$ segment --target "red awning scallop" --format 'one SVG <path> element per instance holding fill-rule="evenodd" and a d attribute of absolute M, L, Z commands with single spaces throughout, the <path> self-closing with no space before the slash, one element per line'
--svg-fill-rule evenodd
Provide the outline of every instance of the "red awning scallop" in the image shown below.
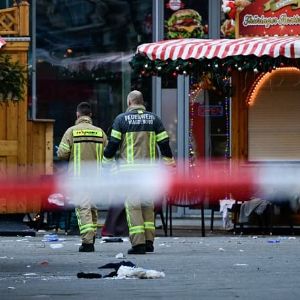
<path fill-rule="evenodd" d="M 5 41 L 4 39 L 0 37 L 0 48 L 7 43 Z"/>
<path fill-rule="evenodd" d="M 300 37 L 295 37 L 288 36 L 284 37 L 249 37 L 234 39 L 186 39 L 166 40 L 153 43 L 141 44 L 137 49 L 137 54 L 144 54 L 151 60 L 165 60 L 169 59 L 174 60 L 179 59 L 187 60 L 192 58 L 197 59 L 205 58 L 209 59 L 217 57 L 221 59 L 227 57 L 241 55 L 245 56 L 252 55 L 259 57 L 265 55 L 273 57 L 283 56 L 289 58 L 300 58 Z"/>

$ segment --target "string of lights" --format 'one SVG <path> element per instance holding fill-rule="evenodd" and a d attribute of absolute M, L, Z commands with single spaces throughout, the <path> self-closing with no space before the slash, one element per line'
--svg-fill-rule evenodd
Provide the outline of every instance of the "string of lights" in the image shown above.
<path fill-rule="evenodd" d="M 224 94 L 228 93 L 225 87 L 223 79 L 232 75 L 232 72 L 236 70 L 240 72 L 247 71 L 251 71 L 255 73 L 262 73 L 271 72 L 277 68 L 282 67 L 291 67 L 300 68 L 300 59 L 293 59 L 282 56 L 274 57 L 267 56 L 257 57 L 253 55 L 247 56 L 240 55 L 228 57 L 221 59 L 215 57 L 210 59 L 205 58 L 199 59 L 191 59 L 185 60 L 181 59 L 171 60 L 150 60 L 145 54 L 136 54 L 133 58 L 130 63 L 133 70 L 139 76 L 161 76 L 166 75 L 171 76 L 199 74 L 210 76 L 214 86 Z"/>

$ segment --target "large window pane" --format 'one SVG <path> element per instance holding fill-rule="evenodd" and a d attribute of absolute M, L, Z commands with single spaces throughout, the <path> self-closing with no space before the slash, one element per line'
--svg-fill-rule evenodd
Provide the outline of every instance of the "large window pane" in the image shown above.
<path fill-rule="evenodd" d="M 140 88 L 144 94 L 147 103 L 151 103 L 151 87 L 149 78 L 142 79 L 137 75 L 132 74 L 129 62 L 138 44 L 145 42 L 151 42 L 152 36 L 152 0 L 143 1 L 129 0 L 102 0 L 44 1 L 37 1 L 37 118 L 52 118 L 56 120 L 54 130 L 54 142 L 56 146 L 66 128 L 74 123 L 76 106 L 81 101 L 88 101 L 92 104 L 94 113 L 94 123 L 107 131 L 116 115 L 124 110 L 127 94 L 133 88 Z"/>
<path fill-rule="evenodd" d="M 13 5 L 13 0 L 0 0 L 0 9 L 5 8 L 12 7 Z"/>
<path fill-rule="evenodd" d="M 207 83 L 204 76 L 198 77 L 194 76 L 191 81 L 190 94 L 190 156 L 193 158 L 202 158 L 206 157 L 217 158 L 224 158 L 228 157 L 229 153 L 229 98 L 215 89 L 212 83 Z"/>

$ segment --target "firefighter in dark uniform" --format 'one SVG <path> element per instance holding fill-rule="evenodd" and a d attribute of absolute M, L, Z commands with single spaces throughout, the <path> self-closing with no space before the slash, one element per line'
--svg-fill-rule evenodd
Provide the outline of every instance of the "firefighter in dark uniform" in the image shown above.
<path fill-rule="evenodd" d="M 174 165 L 175 163 L 169 143 L 169 138 L 159 117 L 153 113 L 146 111 L 144 104 L 142 93 L 135 90 L 128 94 L 127 101 L 128 108 L 126 112 L 117 116 L 113 123 L 110 138 L 107 146 L 104 151 L 103 162 L 107 164 L 113 161 L 116 153 L 119 149 L 120 162 L 119 167 L 121 171 L 122 165 L 126 169 L 135 167 L 141 160 L 154 163 L 157 159 L 157 144 L 161 153 L 161 158 L 166 165 Z M 154 251 L 153 243 L 155 234 L 154 213 L 154 206 L 153 201 L 145 201 L 145 199 L 133 199 L 126 199 L 125 206 L 130 240 L 133 247 L 128 250 L 128 254 L 143 254 Z"/>
<path fill-rule="evenodd" d="M 60 143 L 57 154 L 60 159 L 68 160 L 68 170 L 69 174 L 74 180 L 98 174 L 101 169 L 104 148 L 107 144 L 107 139 L 106 135 L 102 129 L 93 125 L 92 124 L 90 103 L 82 102 L 77 107 L 77 119 L 75 125 L 67 129 Z M 76 212 L 82 243 L 79 249 L 79 252 L 94 252 L 95 235 L 97 228 L 97 221 L 98 217 L 97 212 L 97 208 L 91 205 L 91 195 L 89 195 L 88 191 L 80 191 L 72 197 L 76 197 L 75 204 L 77 201 L 81 204 L 76 208 Z"/>

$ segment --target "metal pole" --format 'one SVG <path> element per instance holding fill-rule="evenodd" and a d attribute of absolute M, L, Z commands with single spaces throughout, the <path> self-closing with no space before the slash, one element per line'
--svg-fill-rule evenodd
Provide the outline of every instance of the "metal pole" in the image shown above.
<path fill-rule="evenodd" d="M 209 6 L 208 10 L 209 14 L 209 22 L 208 26 L 209 34 L 209 38 L 220 38 L 220 28 L 221 8 L 221 1 L 215 1 L 209 0 Z"/>
<path fill-rule="evenodd" d="M 153 0 L 152 3 L 152 11 L 153 31 L 152 38 L 154 42 L 158 41 L 163 39 L 164 35 L 164 26 L 163 28 L 164 20 L 164 1 L 158 0 Z M 162 87 L 161 82 L 161 78 L 153 75 L 152 80 L 152 102 L 153 112 L 155 112 L 160 118 L 162 114 L 161 108 L 162 104 L 161 95 L 161 89 Z"/>
<path fill-rule="evenodd" d="M 186 161 L 187 162 L 188 162 L 189 158 L 189 139 L 190 127 L 189 108 L 189 76 L 184 76 L 184 157 Z M 187 163 L 185 167 L 189 168 L 189 164 Z"/>
<path fill-rule="evenodd" d="M 153 6 L 152 11 L 153 31 L 152 37 L 154 42 L 161 40 L 164 38 L 164 1 L 158 0 L 153 0 L 152 3 Z"/>
<path fill-rule="evenodd" d="M 162 92 L 161 94 L 162 85 L 161 87 L 162 82 L 161 77 L 153 76 L 152 79 L 152 92 L 153 106 L 153 110 L 156 114 L 157 116 L 161 118 L 162 116 Z"/>
<path fill-rule="evenodd" d="M 179 75 L 177 82 L 178 87 L 177 92 L 177 104 L 178 102 L 177 111 L 177 138 L 178 158 L 185 160 L 183 161 L 188 161 L 189 155 L 189 130 L 190 132 L 189 123 L 189 76 Z"/>
<path fill-rule="evenodd" d="M 209 96 L 207 91 L 205 91 L 204 96 L 205 96 L 204 100 L 205 122 L 205 158 L 209 159 L 211 156 L 211 135 L 210 124 L 209 105 Z"/>
<path fill-rule="evenodd" d="M 127 55 L 124 56 L 124 52 L 122 52 L 121 55 L 121 63 L 122 81 L 122 111 L 125 112 L 127 108 L 127 95 L 129 94 L 131 85 L 130 86 L 131 80 L 131 76 L 130 67 L 127 60 L 126 59 Z"/>
<path fill-rule="evenodd" d="M 184 79 L 183 75 L 178 75 L 177 84 L 177 156 L 180 161 L 184 159 L 184 138 L 185 124 L 185 120 L 184 115 L 185 117 L 184 94 Z"/>
<path fill-rule="evenodd" d="M 231 160 L 232 154 L 232 99 L 231 95 L 228 102 L 229 116 L 228 114 L 229 122 L 229 151 L 228 153 Z M 232 77 L 230 80 L 230 86 L 232 89 Z"/>
<path fill-rule="evenodd" d="M 31 4 L 32 20 L 31 37 L 32 43 L 32 47 L 31 51 L 32 55 L 32 69 L 31 67 L 32 72 L 31 77 L 32 75 L 32 108 L 31 115 L 33 120 L 35 120 L 37 116 L 37 105 L 36 86 L 36 0 L 32 0 Z"/>

